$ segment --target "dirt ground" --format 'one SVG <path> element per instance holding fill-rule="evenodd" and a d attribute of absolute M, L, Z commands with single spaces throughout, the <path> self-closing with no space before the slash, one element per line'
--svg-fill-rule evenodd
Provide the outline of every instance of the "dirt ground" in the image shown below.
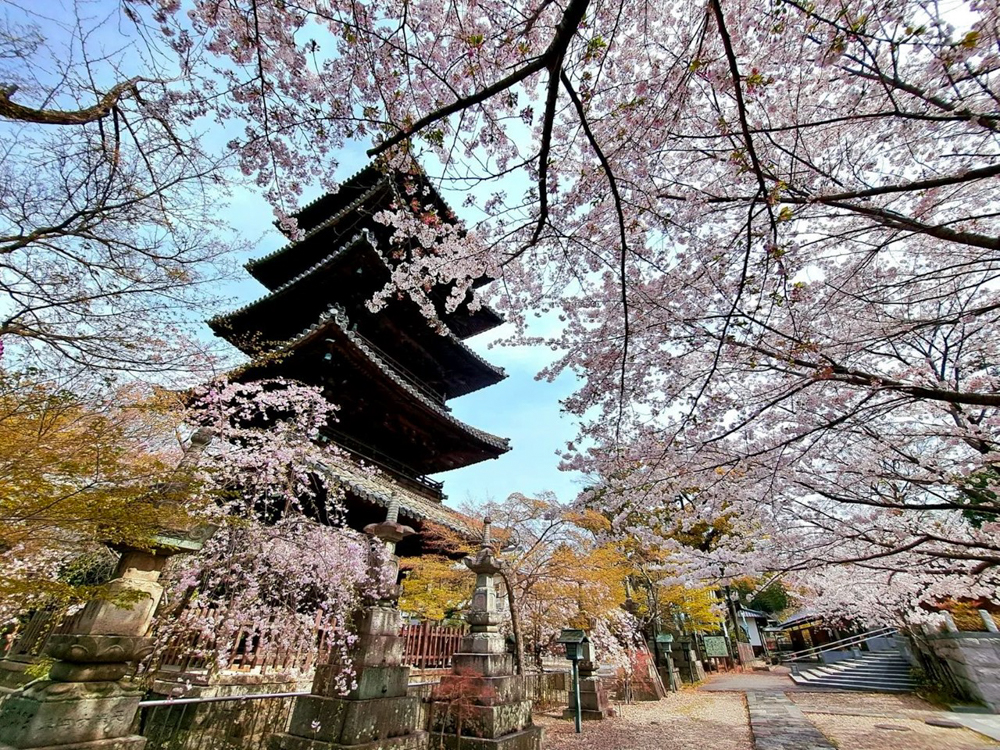
<path fill-rule="evenodd" d="M 696 750 L 753 750 L 744 696 L 737 693 L 706 693 L 693 690 L 684 690 L 657 702 L 644 702 L 627 705 L 614 705 L 620 715 L 611 720 L 584 722 L 581 735 L 575 734 L 573 721 L 561 719 L 561 710 L 535 716 L 535 722 L 545 728 L 544 747 L 548 750 Z"/>
<path fill-rule="evenodd" d="M 584 722 L 582 735 L 575 735 L 573 721 L 561 718 L 561 709 L 535 715 L 535 723 L 545 728 L 545 750 L 754 750 L 744 694 L 730 689 L 725 692 L 686 688 L 659 701 L 614 706 L 619 713 L 616 718 L 600 722 Z M 808 719 L 841 750 L 979 750 L 1000 749 L 1000 744 L 968 729 L 932 727 L 924 723 L 924 719 L 941 716 L 940 710 L 916 697 L 866 693 L 812 692 L 789 692 L 788 697 L 800 707 Z"/>
<path fill-rule="evenodd" d="M 948 728 L 934 727 L 924 723 L 925 719 L 940 716 L 941 712 L 933 706 L 914 696 L 870 693 L 818 693 L 796 692 L 788 696 L 815 726 L 843 750 L 984 750 L 990 748 L 1000 748 L 1000 744 L 966 728 Z"/>

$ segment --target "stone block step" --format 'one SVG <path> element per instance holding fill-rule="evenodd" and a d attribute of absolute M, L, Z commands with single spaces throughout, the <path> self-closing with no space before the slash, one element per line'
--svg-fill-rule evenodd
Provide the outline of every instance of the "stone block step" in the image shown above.
<path fill-rule="evenodd" d="M 909 678 L 885 677 L 870 677 L 862 679 L 857 677 L 814 677 L 805 681 L 808 682 L 848 682 L 861 684 L 870 683 L 883 683 L 887 685 L 914 685 L 913 680 Z"/>
<path fill-rule="evenodd" d="M 868 679 L 873 680 L 895 680 L 912 681 L 912 677 L 909 673 L 905 674 L 857 674 L 852 672 L 830 673 L 818 672 L 810 670 L 799 674 L 809 679 L 841 679 L 864 680 Z"/>
<path fill-rule="evenodd" d="M 799 673 L 799 676 L 807 680 L 833 680 L 872 681 L 913 682 L 912 676 L 908 674 L 902 675 L 859 675 L 852 673 L 819 673 L 812 671 Z"/>
<path fill-rule="evenodd" d="M 814 666 L 791 675 L 796 684 L 813 688 L 840 690 L 900 693 L 913 692 L 917 686 L 912 677 L 910 663 L 897 652 L 876 652 L 864 654 L 858 657 Z"/>
<path fill-rule="evenodd" d="M 802 675 L 792 675 L 793 681 L 797 684 L 812 688 L 825 688 L 842 690 L 896 693 L 904 693 L 913 692 L 916 687 L 914 683 L 877 681 L 864 681 L 841 679 L 803 679 Z"/>
<path fill-rule="evenodd" d="M 809 671 L 820 674 L 841 675 L 849 674 L 852 675 L 869 675 L 873 676 L 890 675 L 909 676 L 911 672 L 910 667 L 902 668 L 882 668 L 860 667 L 843 669 L 825 668 L 817 668 Z"/>

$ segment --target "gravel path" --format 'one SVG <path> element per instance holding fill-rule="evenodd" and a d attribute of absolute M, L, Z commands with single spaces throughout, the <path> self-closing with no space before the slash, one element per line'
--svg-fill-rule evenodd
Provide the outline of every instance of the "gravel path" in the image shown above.
<path fill-rule="evenodd" d="M 744 694 L 725 691 L 686 688 L 659 701 L 615 706 L 619 716 L 600 722 L 584 722 L 582 735 L 575 735 L 573 721 L 561 718 L 561 709 L 535 715 L 535 723 L 545 728 L 544 750 L 754 750 Z M 787 697 L 818 730 L 840 750 L 1000 750 L 1000 744 L 968 729 L 932 727 L 924 723 L 925 719 L 943 717 L 941 711 L 914 696 L 865 693 L 788 691 Z M 747 681 L 760 689 L 767 680 Z"/>
<path fill-rule="evenodd" d="M 734 693 L 707 693 L 686 689 L 657 702 L 645 702 L 628 705 L 615 705 L 618 716 L 609 720 L 584 723 L 582 735 L 575 734 L 573 721 L 561 719 L 561 711 L 535 715 L 535 722 L 545 728 L 544 750 L 752 750 L 746 705 L 742 695 Z"/>
<path fill-rule="evenodd" d="M 986 750 L 990 748 L 1000 748 L 1000 744 L 968 729 L 932 727 L 924 723 L 927 718 L 941 718 L 942 712 L 915 696 L 866 693 L 793 693 L 788 696 L 817 728 L 844 750 Z"/>

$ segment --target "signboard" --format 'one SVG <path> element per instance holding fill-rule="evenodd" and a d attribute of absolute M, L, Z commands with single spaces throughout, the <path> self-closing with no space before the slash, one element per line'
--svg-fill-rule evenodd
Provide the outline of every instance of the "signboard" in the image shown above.
<path fill-rule="evenodd" d="M 727 643 L 727 639 L 723 636 L 705 636 L 703 639 L 706 658 L 722 657 L 725 658 L 730 656 Z"/>

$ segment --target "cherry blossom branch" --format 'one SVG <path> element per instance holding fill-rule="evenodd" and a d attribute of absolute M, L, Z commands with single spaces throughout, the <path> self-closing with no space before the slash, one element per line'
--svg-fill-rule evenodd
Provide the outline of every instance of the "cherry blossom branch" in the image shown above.
<path fill-rule="evenodd" d="M 367 154 L 372 157 L 380 155 L 411 137 L 428 126 L 453 114 L 485 102 L 500 93 L 512 87 L 536 73 L 546 69 L 555 74 L 568 46 L 584 17 L 591 0 L 570 0 L 549 46 L 543 54 L 528 64 L 497 82 L 486 87 L 471 95 L 458 98 L 451 103 L 426 114 L 408 127 L 402 129 L 381 143 L 368 150 Z"/>
<path fill-rule="evenodd" d="M 620 298 L 622 306 L 623 323 L 622 356 L 620 371 L 619 398 L 619 429 L 624 408 L 626 373 L 630 336 L 630 320 L 627 290 L 627 260 L 628 244 L 624 212 L 618 182 L 611 164 L 593 133 L 590 127 L 585 109 L 571 82 L 565 72 L 561 72 L 561 80 L 577 112 L 580 123 L 589 142 L 600 162 L 611 189 L 616 212 L 621 246 L 619 271 L 620 285 Z"/>
<path fill-rule="evenodd" d="M 742 79 L 730 35 L 726 26 L 720 0 L 710 0 L 709 4 L 712 9 L 728 63 L 733 84 L 738 116 L 740 123 L 743 139 L 750 157 L 754 173 L 758 183 L 760 197 L 767 198 L 767 179 L 756 150 L 747 117 L 746 106 L 742 89 Z M 770 202 L 766 202 L 771 225 L 772 235 L 776 235 L 776 222 Z"/>
<path fill-rule="evenodd" d="M 816 371 L 815 381 L 832 381 L 903 393 L 917 398 L 952 403 L 985 406 L 1000 406 L 1000 394 L 966 392 L 913 385 L 894 379 L 833 363 L 812 362 L 808 360 L 774 351 L 762 345 L 738 341 L 731 339 L 726 343 L 742 348 L 748 349 L 779 361 L 785 362 Z"/>
<path fill-rule="evenodd" d="M 139 77 L 135 77 L 118 84 L 100 97 L 98 103 L 90 107 L 73 111 L 32 108 L 12 102 L 11 97 L 18 90 L 16 86 L 0 87 L 0 117 L 23 122 L 47 125 L 81 125 L 99 121 L 111 114 L 122 98 L 129 92 L 136 97 L 138 83 L 153 83 L 157 81 Z"/>

